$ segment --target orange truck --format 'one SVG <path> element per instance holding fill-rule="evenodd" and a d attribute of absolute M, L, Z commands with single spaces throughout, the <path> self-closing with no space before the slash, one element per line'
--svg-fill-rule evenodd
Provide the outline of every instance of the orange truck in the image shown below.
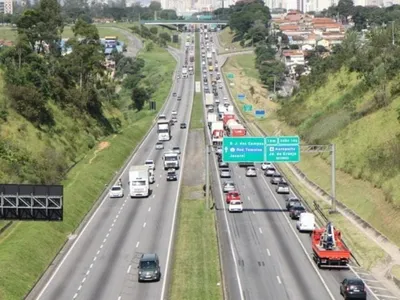
<path fill-rule="evenodd" d="M 331 269 L 334 268 L 338 269 L 343 268 L 347 268 L 351 257 L 351 252 L 346 246 L 343 242 L 341 238 L 341 232 L 333 226 L 334 225 L 329 221 L 325 228 L 319 228 L 314 230 L 311 235 L 313 254 L 313 259 L 317 264 L 319 268 L 327 268 Z"/>

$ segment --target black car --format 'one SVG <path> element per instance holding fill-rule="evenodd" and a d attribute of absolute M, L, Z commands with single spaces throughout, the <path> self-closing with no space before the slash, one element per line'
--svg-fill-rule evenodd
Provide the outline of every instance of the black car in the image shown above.
<path fill-rule="evenodd" d="M 177 99 L 179 101 L 181 101 L 182 97 L 181 99 L 181 96 L 178 96 Z"/>
<path fill-rule="evenodd" d="M 187 126 L 186 123 L 181 123 L 180 125 L 180 129 L 186 129 Z"/>
<path fill-rule="evenodd" d="M 298 198 L 290 197 L 291 198 L 286 199 L 286 209 L 289 210 L 290 210 L 291 207 L 295 205 L 301 205 L 301 203 L 299 199 Z"/>
<path fill-rule="evenodd" d="M 289 215 L 291 218 L 292 219 L 299 219 L 301 213 L 305 213 L 306 211 L 306 209 L 301 205 L 293 205 L 289 210 Z"/>
<path fill-rule="evenodd" d="M 346 299 L 360 299 L 365 300 L 367 299 L 367 295 L 364 282 L 361 279 L 357 278 L 346 278 L 341 282 L 340 289 L 340 294 Z"/>
<path fill-rule="evenodd" d="M 175 169 L 169 169 L 167 172 L 166 180 L 169 181 L 176 181 L 177 179 L 177 175 Z"/>
<path fill-rule="evenodd" d="M 175 91 L 173 94 L 173 97 L 176 97 L 177 95 L 177 93 Z"/>
<path fill-rule="evenodd" d="M 139 261 L 138 270 L 138 282 L 147 281 L 159 281 L 161 278 L 160 265 L 158 255 L 154 253 L 150 253 L 152 254 L 142 254 Z"/>

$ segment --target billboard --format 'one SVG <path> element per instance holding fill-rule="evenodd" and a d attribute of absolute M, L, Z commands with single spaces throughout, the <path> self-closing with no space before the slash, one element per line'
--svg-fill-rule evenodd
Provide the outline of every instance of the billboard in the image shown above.
<path fill-rule="evenodd" d="M 40 185 L 18 184 L 0 184 L 0 219 L 11 220 L 38 220 L 59 221 L 63 220 L 63 185 Z"/>

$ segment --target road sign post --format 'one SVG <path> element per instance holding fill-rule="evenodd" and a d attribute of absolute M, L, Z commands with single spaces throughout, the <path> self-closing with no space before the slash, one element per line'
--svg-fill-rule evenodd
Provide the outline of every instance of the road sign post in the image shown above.
<path fill-rule="evenodd" d="M 252 105 L 248 104 L 244 104 L 246 105 L 243 105 L 243 111 L 246 112 L 251 112 L 253 108 Z"/>
<path fill-rule="evenodd" d="M 223 152 L 222 158 L 224 162 L 265 162 L 265 137 L 224 137 L 223 140 L 222 150 Z"/>
<path fill-rule="evenodd" d="M 227 73 L 227 78 L 230 79 L 234 79 L 234 74 L 232 73 Z"/>

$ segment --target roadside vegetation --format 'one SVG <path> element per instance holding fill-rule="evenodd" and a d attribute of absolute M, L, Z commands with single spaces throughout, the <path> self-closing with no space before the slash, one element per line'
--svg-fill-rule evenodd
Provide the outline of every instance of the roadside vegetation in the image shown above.
<path fill-rule="evenodd" d="M 152 48 L 141 52 L 137 58 L 127 57 L 115 52 L 112 56 L 116 63 L 115 78 L 111 77 L 109 71 L 103 67 L 104 58 L 99 40 L 99 33 L 96 27 L 79 18 L 72 29 L 75 35 L 70 41 L 73 54 L 61 56 L 57 44 L 63 25 L 60 8 L 55 0 L 45 0 L 40 3 L 39 9 L 23 13 L 17 24 L 19 33 L 15 47 L 3 47 L 0 52 L 0 160 L 1 164 L 0 179 L 2 183 L 42 183 L 46 184 L 61 183 L 64 187 L 64 221 L 59 223 L 33 222 L 16 222 L 0 235 L 0 299 L 22 299 L 42 274 L 65 242 L 68 235 L 72 234 L 103 191 L 105 187 L 152 125 L 155 116 L 167 97 L 172 83 L 172 75 L 177 62 L 166 50 L 154 44 Z M 39 28 L 41 35 L 32 30 L 38 19 L 48 22 Z M 147 106 L 150 99 L 156 102 L 157 111 L 150 111 Z M 36 43 L 37 36 L 44 36 L 47 47 L 44 43 Z M 33 18 L 38 13 L 39 19 Z"/>

